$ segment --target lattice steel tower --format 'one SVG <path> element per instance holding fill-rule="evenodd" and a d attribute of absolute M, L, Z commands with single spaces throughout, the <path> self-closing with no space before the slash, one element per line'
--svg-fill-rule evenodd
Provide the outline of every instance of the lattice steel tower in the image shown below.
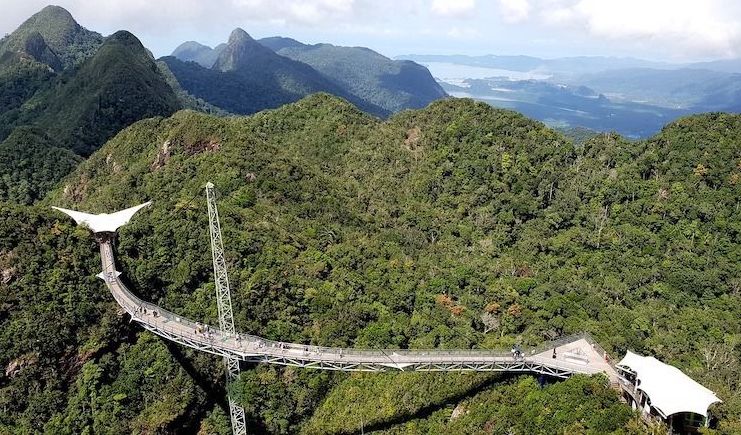
<path fill-rule="evenodd" d="M 215 195 L 215 187 L 210 181 L 206 187 L 211 245 L 219 318 L 219 328 L 228 335 L 235 335 L 235 331 L 229 283 L 225 260 L 218 213 Z M 245 410 L 232 399 L 228 393 L 228 400 L 232 427 L 234 435 L 246 435 Z M 226 373 L 227 394 L 231 385 L 240 374 L 239 360 L 235 357 L 224 356 L 224 362 Z"/>

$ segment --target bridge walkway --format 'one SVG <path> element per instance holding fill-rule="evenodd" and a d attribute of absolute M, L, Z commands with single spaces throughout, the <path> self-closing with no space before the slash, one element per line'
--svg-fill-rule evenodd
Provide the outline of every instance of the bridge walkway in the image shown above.
<path fill-rule="evenodd" d="M 602 372 L 606 373 L 611 382 L 617 382 L 617 372 L 607 360 L 607 355 L 589 336 L 584 334 L 541 345 L 536 348 L 523 350 L 524 357 L 515 359 L 509 351 L 501 351 L 480 349 L 460 350 L 433 349 L 429 350 L 375 349 L 359 349 L 316 346 L 268 340 L 254 335 L 244 334 L 226 334 L 217 328 L 196 322 L 138 298 L 123 283 L 116 268 L 113 248 L 107 237 L 98 237 L 103 271 L 100 275 L 117 302 L 132 318 L 146 329 L 175 342 L 199 350 L 222 356 L 234 356 L 244 361 L 331 370 L 354 371 L 382 371 L 391 370 L 414 371 L 485 371 L 530 372 L 565 378 L 577 373 L 592 375 Z M 556 358 L 552 356 L 556 348 Z"/>

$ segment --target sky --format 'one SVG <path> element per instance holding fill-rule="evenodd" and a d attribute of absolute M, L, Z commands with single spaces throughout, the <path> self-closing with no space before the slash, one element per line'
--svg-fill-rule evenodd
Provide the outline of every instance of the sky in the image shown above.
<path fill-rule="evenodd" d="M 169 55 L 182 41 L 193 40 L 212 46 L 226 41 L 231 30 L 240 26 L 254 37 L 287 36 L 308 43 L 329 42 L 337 45 L 366 46 L 389 56 L 408 54 L 523 54 L 549 58 L 589 55 L 638 57 L 653 60 L 681 62 L 741 57 L 741 1 L 737 0 L 56 0 L 56 4 L 69 10 L 81 25 L 106 35 L 122 29 L 131 31 L 157 56 Z M 0 34 L 10 33 L 27 18 L 49 3 L 38 0 L 2 0 L 0 19 Z"/>

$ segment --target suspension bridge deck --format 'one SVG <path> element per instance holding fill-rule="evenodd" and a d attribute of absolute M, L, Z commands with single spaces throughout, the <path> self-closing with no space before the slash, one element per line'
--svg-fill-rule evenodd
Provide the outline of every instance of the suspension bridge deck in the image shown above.
<path fill-rule="evenodd" d="M 268 340 L 254 335 L 236 333 L 228 334 L 217 328 L 199 323 L 139 299 L 124 284 L 120 278 L 120 272 L 116 271 L 113 247 L 107 237 L 98 237 L 103 271 L 99 276 L 105 283 L 120 306 L 138 323 L 146 329 L 167 339 L 195 349 L 226 357 L 235 357 L 243 361 L 332 370 L 353 371 L 382 371 L 391 370 L 414 371 L 486 371 L 529 372 L 565 378 L 578 373 L 591 375 L 604 372 L 613 384 L 617 381 L 617 373 L 607 360 L 608 356 L 588 335 L 575 336 L 542 345 L 532 349 L 524 349 L 522 358 L 514 358 L 510 352 L 480 349 L 470 350 L 448 350 L 442 349 L 422 350 L 372 349 L 364 350 L 348 348 L 324 347 Z"/>

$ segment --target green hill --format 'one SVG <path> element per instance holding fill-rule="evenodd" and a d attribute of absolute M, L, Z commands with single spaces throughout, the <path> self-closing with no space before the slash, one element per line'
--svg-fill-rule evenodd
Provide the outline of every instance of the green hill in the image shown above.
<path fill-rule="evenodd" d="M 240 114 L 248 114 L 294 102 L 301 98 L 316 92 L 327 92 L 346 99 L 367 112 L 379 115 L 388 115 L 387 111 L 348 92 L 307 65 L 276 54 L 253 39 L 242 29 L 235 29 L 230 36 L 228 44 L 221 50 L 212 68 L 205 68 L 194 62 L 185 62 L 174 57 L 166 57 L 161 59 L 176 78 L 180 86 L 189 94 L 229 112 Z"/>
<path fill-rule="evenodd" d="M 100 35 L 80 27 L 65 10 L 57 7 L 47 7 L 27 21 L 17 30 L 0 42 L 0 148 L 7 159 L 0 163 L 3 180 L 8 189 L 0 195 L 1 199 L 24 203 L 40 199 L 53 184 L 69 172 L 81 160 L 60 149 L 67 149 L 86 157 L 124 127 L 143 118 L 168 115 L 182 107 L 174 92 L 147 51 L 135 37 L 127 32 L 117 32 L 100 45 Z"/>
<path fill-rule="evenodd" d="M 88 57 L 92 56 L 101 44 L 103 39 L 100 34 L 88 30 L 78 24 L 67 10 L 58 6 L 47 6 L 24 22 L 19 28 L 0 41 L 0 53 L 7 51 L 15 52 L 22 51 L 27 51 L 29 38 L 39 38 L 35 35 L 40 35 L 44 42 L 58 59 L 60 63 L 55 65 L 49 64 L 52 68 L 59 67 L 67 68 L 77 66 Z"/>
<path fill-rule="evenodd" d="M 169 115 L 180 107 L 173 91 L 160 74 L 155 64 L 139 41 L 130 33 L 122 31 L 110 36 L 94 56 L 87 60 L 75 71 L 55 78 L 42 75 L 41 79 L 47 80 L 26 102 L 21 99 L 10 99 L 9 105 L 12 109 L 0 115 L 3 125 L 1 138 L 20 126 L 33 126 L 43 132 L 46 137 L 55 138 L 51 146 L 69 149 L 80 155 L 89 155 L 122 128 L 138 120 L 154 116 Z M 13 79 L 6 82 L 11 91 L 15 88 Z M 35 80 L 38 76 L 27 73 Z"/>
<path fill-rule="evenodd" d="M 169 115 L 179 108 L 174 92 L 159 73 L 156 64 L 136 37 L 128 32 L 120 31 L 108 37 L 93 57 L 84 62 L 76 73 L 49 92 L 45 99 L 33 113 L 38 113 L 37 124 L 44 127 L 62 146 L 82 155 L 88 155 L 124 127 L 140 119 L 156 116 Z"/>
<path fill-rule="evenodd" d="M 272 338 L 324 345 L 415 348 L 501 348 L 587 329 L 616 357 L 628 349 L 653 355 L 678 366 L 725 400 L 712 412 L 720 418 L 720 433 L 734 433 L 741 429 L 738 332 L 741 328 L 738 257 L 741 253 L 738 229 L 740 116 L 715 114 L 682 119 L 648 141 L 628 142 L 615 135 L 599 135 L 576 149 L 565 137 L 517 114 L 465 100 L 444 101 L 379 122 L 337 98 L 320 94 L 281 108 L 245 118 L 217 118 L 188 111 L 136 123 L 116 136 L 65 180 L 44 202 L 91 211 L 111 211 L 152 198 L 154 205 L 121 230 L 117 245 L 122 270 L 140 295 L 178 313 L 207 322 L 216 322 L 203 186 L 210 179 L 220 188 L 220 207 L 238 329 Z M 174 429 L 226 433 L 229 421 L 215 404 L 224 393 L 214 390 L 222 371 L 220 359 L 166 344 L 116 315 L 116 304 L 93 277 L 98 268 L 93 239 L 66 218 L 45 209 L 3 207 L 0 231 L 0 266 L 11 277 L 0 288 L 0 367 L 13 366 L 12 376 L 0 374 L 0 410 L 0 431 L 168 432 Z M 247 368 L 235 390 L 246 408 L 253 433 L 355 433 L 363 426 L 385 433 L 477 433 L 510 429 L 518 433 L 645 433 L 645 429 L 600 378 L 576 378 L 540 389 L 531 379 L 463 374 L 379 374 L 361 376 L 261 366 Z M 51 324 L 47 310 L 55 310 L 60 319 Z M 23 216 L 20 227 L 9 223 Z"/>
<path fill-rule="evenodd" d="M 24 22 L 20 27 L 0 41 L 0 139 L 7 137 L 15 126 L 26 122 L 29 117 L 25 113 L 24 104 L 35 105 L 31 98 L 43 89 L 53 88 L 65 66 L 70 70 L 95 52 L 102 42 L 102 36 L 79 26 L 68 12 L 62 8 L 54 6 L 48 6 Z"/>
<path fill-rule="evenodd" d="M 0 201 L 8 201 L 16 203 L 29 204 L 40 199 L 55 186 L 57 182 L 72 171 L 82 159 L 69 150 L 54 146 L 54 140 L 40 132 L 27 127 L 21 127 L 14 130 L 12 134 L 4 141 L 0 143 Z"/>
<path fill-rule="evenodd" d="M 170 55 L 186 62 L 190 61 L 195 62 L 206 68 L 211 68 L 216 61 L 219 55 L 227 45 L 225 44 L 221 44 L 214 48 L 209 47 L 194 41 L 187 41 L 180 45 Z"/>
<path fill-rule="evenodd" d="M 327 77 L 338 83 L 350 92 L 393 113 L 405 109 L 421 108 L 436 100 L 448 96 L 425 67 L 411 61 L 390 59 L 372 50 L 361 47 L 344 47 L 327 44 L 305 45 L 288 38 L 269 38 L 258 41 L 282 55 L 309 65 Z"/>

